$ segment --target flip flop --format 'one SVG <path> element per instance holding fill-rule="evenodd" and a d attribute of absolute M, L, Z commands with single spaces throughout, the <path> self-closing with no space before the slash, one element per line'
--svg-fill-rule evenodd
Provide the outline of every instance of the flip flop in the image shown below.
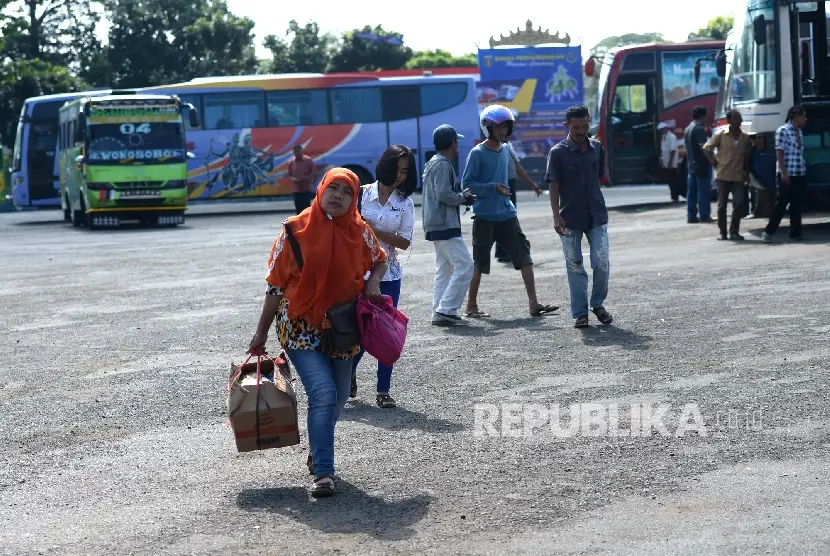
<path fill-rule="evenodd" d="M 471 312 L 467 312 L 465 316 L 468 318 L 490 318 L 491 316 L 490 314 L 479 310 L 480 311 Z"/>
<path fill-rule="evenodd" d="M 559 308 L 558 306 L 548 305 L 544 305 L 535 311 L 536 312 L 531 313 L 531 316 L 538 317 L 543 315 L 552 313 L 558 310 Z"/>

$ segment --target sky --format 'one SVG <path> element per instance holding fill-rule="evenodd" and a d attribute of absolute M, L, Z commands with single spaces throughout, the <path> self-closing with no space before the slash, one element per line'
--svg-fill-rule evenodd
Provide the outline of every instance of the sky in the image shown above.
<path fill-rule="evenodd" d="M 531 19 L 534 28 L 571 35 L 573 45 L 581 44 L 585 55 L 591 46 L 608 36 L 630 33 L 662 32 L 668 40 L 682 41 L 717 15 L 732 15 L 736 0 L 697 0 L 692 4 L 680 4 L 663 0 L 591 0 L 587 2 L 565 2 L 561 0 L 521 0 L 521 9 L 510 9 L 520 2 L 492 0 L 468 1 L 440 1 L 435 3 L 397 2 L 386 0 L 354 0 L 350 2 L 330 0 L 310 0 L 290 2 L 267 0 L 226 0 L 232 13 L 251 18 L 256 24 L 254 30 L 258 56 L 267 57 L 268 53 L 262 46 L 262 39 L 269 34 L 284 35 L 290 20 L 295 19 L 301 26 L 310 20 L 316 21 L 324 32 L 340 33 L 367 25 L 381 24 L 385 29 L 403 34 L 404 43 L 414 50 L 443 49 L 457 55 L 476 52 L 477 48 L 489 48 L 489 37 L 525 28 L 526 20 Z"/>

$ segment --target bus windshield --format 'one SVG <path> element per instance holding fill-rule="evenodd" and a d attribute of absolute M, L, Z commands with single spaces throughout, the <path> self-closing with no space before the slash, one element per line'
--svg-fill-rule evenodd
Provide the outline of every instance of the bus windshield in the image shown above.
<path fill-rule="evenodd" d="M 778 57 L 777 30 L 778 26 L 776 4 L 775 0 L 761 0 L 752 4 L 746 9 L 742 22 L 736 21 L 736 29 L 740 35 L 736 41 L 732 64 L 733 80 L 731 92 L 735 102 L 748 102 L 769 99 L 776 99 L 779 93 L 780 70 Z M 766 29 L 764 44 L 757 44 L 755 34 L 757 22 L 763 22 Z"/>
<path fill-rule="evenodd" d="M 185 161 L 185 145 L 182 124 L 177 122 L 136 122 L 134 123 L 102 123 L 89 125 L 89 147 L 88 160 L 89 164 L 131 164 L 145 164 L 179 162 Z"/>
<path fill-rule="evenodd" d="M 594 125 L 598 125 L 601 118 L 601 106 L 606 99 L 608 81 L 614 57 L 613 53 L 607 53 L 600 65 L 600 73 L 597 88 L 597 94 L 596 103 L 594 107 L 592 120 Z"/>

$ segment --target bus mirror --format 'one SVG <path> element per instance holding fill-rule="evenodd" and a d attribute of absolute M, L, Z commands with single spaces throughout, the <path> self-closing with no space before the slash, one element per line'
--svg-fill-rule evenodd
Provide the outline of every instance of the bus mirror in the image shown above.
<path fill-rule="evenodd" d="M 726 75 L 726 68 L 727 60 L 726 56 L 725 51 L 722 50 L 717 53 L 716 59 L 716 70 L 717 76 L 723 79 Z"/>
<path fill-rule="evenodd" d="M 584 69 L 585 76 L 590 78 L 594 76 L 595 72 L 595 66 L 596 64 L 593 57 L 591 57 L 585 62 Z"/>
<path fill-rule="evenodd" d="M 757 45 L 762 45 L 766 44 L 767 40 L 767 28 L 765 16 L 762 13 L 753 19 L 753 36 L 754 40 Z"/>
<path fill-rule="evenodd" d="M 75 159 L 76 166 L 80 171 L 84 162 L 84 155 L 77 155 Z"/>
<path fill-rule="evenodd" d="M 699 83 L 701 74 L 701 70 L 700 59 L 696 59 L 694 63 L 693 72 L 694 70 L 694 79 L 696 84 Z"/>
<path fill-rule="evenodd" d="M 192 104 L 188 103 L 182 107 L 188 109 L 189 119 L 189 124 L 191 128 L 198 128 L 200 125 L 200 121 L 199 117 L 198 112 Z"/>

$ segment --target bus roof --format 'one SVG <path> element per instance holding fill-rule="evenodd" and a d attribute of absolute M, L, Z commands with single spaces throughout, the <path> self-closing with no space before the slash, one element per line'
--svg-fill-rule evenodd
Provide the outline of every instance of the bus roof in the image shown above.
<path fill-rule="evenodd" d="M 110 89 L 99 89 L 101 90 L 96 90 L 72 92 L 63 93 L 30 97 L 25 100 L 25 103 L 30 104 L 37 104 L 43 102 L 48 102 L 64 100 L 70 100 L 81 97 L 96 95 L 94 96 L 109 94 L 114 90 Z"/>
<path fill-rule="evenodd" d="M 713 49 L 724 48 L 725 41 L 699 40 L 693 40 L 682 43 L 647 43 L 615 47 L 608 50 L 608 54 L 617 54 L 621 52 L 634 52 L 653 51 L 657 52 L 696 49 Z"/>
<path fill-rule="evenodd" d="M 365 74 L 353 73 L 337 75 L 317 74 L 267 74 L 259 75 L 197 78 L 183 83 L 144 88 L 143 91 L 154 90 L 183 90 L 202 89 L 221 90 L 244 89 L 273 90 L 285 90 L 319 88 L 327 88 L 343 84 L 358 82 L 377 81 L 378 77 Z"/>

